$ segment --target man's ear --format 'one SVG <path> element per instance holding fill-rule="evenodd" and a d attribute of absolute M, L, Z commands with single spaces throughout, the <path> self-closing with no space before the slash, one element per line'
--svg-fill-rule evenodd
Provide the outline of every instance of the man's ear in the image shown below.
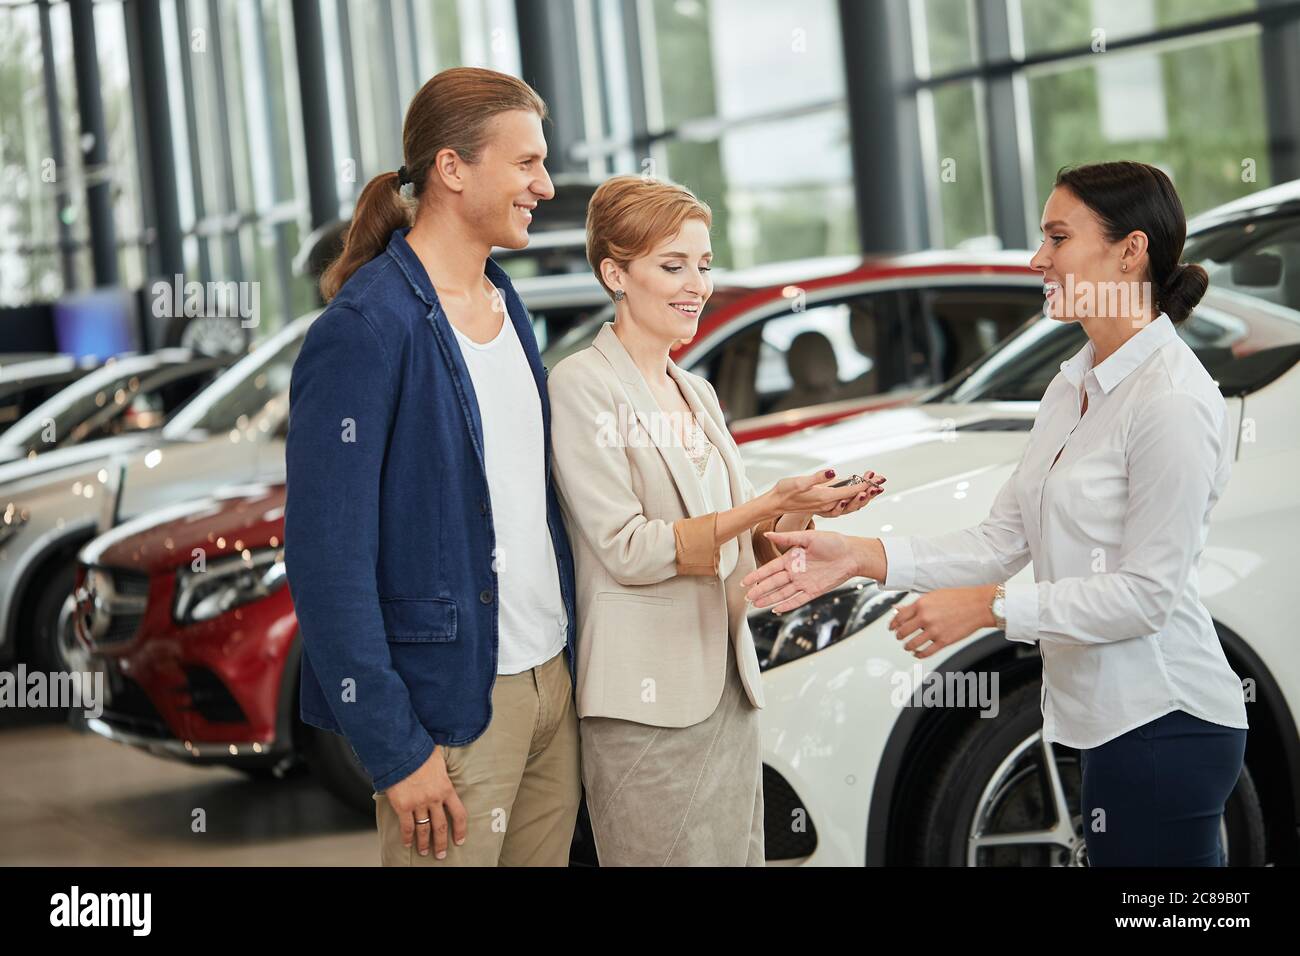
<path fill-rule="evenodd" d="M 463 162 L 454 149 L 445 148 L 438 151 L 431 166 L 431 174 L 446 188 L 454 192 L 461 192 L 464 188 L 464 175 Z"/>

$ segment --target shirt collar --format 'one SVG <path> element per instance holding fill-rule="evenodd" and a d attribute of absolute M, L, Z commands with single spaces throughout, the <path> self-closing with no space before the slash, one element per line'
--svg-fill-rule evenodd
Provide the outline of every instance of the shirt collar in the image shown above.
<path fill-rule="evenodd" d="M 1064 375 L 1074 386 L 1080 385 L 1090 371 L 1104 393 L 1108 394 L 1155 352 L 1174 338 L 1177 334 L 1169 317 L 1164 312 L 1129 339 L 1109 357 L 1096 366 L 1092 365 L 1095 353 L 1092 342 L 1088 341 L 1081 350 L 1060 366 Z"/>
<path fill-rule="evenodd" d="M 431 308 L 439 305 L 436 292 L 429 277 L 427 270 L 407 241 L 410 226 L 394 229 L 386 251 L 396 263 L 417 296 Z M 484 273 L 492 284 L 506 294 L 508 300 L 516 295 L 507 273 L 490 257 L 485 262 Z"/>

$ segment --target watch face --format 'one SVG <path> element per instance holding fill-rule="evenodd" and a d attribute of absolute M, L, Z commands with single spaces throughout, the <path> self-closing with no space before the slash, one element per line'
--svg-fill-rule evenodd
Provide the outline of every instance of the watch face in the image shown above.
<path fill-rule="evenodd" d="M 992 606 L 992 612 L 995 617 L 1001 620 L 1005 620 L 1005 598 L 999 597 L 994 599 Z"/>

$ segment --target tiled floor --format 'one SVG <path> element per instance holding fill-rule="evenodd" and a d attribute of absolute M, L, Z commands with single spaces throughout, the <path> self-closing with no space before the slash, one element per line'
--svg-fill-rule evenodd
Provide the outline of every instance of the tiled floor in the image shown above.
<path fill-rule="evenodd" d="M 0 728 L 0 865 L 272 865 L 285 866 L 378 865 L 378 845 L 373 816 L 362 816 L 339 803 L 306 775 L 257 783 L 230 769 L 192 767 L 160 759 L 59 724 L 29 724 Z M 203 810 L 207 830 L 194 833 L 195 810 Z"/>

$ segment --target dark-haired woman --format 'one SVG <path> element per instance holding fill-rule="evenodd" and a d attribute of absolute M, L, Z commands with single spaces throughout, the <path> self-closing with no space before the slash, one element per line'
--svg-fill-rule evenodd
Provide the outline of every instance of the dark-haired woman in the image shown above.
<path fill-rule="evenodd" d="M 1043 242 L 1030 264 L 1043 274 L 1049 316 L 1082 324 L 1089 341 L 1057 374 L 1044 395 L 1023 456 L 981 525 L 931 538 L 853 538 L 822 531 L 768 535 L 786 552 L 746 577 L 749 598 L 758 606 L 790 611 L 856 574 L 876 578 L 888 588 L 929 592 L 899 611 L 890 626 L 909 653 L 926 658 L 984 628 L 1000 627 L 1011 640 L 1039 645 L 1043 661 L 1043 738 L 1081 751 L 1083 832 L 1091 865 L 1223 866 L 1219 832 L 1224 805 L 1241 772 L 1248 726 L 1240 680 L 1227 662 L 1209 613 L 1200 601 L 1196 568 L 1206 537 L 1210 513 L 1228 479 L 1233 444 L 1224 400 L 1199 360 L 1175 332 L 1208 287 L 1204 269 L 1179 262 L 1186 233 L 1184 210 L 1167 176 L 1153 166 L 1123 161 L 1062 170 L 1043 211 Z M 1005 583 L 1032 560 L 1035 580 Z"/>

